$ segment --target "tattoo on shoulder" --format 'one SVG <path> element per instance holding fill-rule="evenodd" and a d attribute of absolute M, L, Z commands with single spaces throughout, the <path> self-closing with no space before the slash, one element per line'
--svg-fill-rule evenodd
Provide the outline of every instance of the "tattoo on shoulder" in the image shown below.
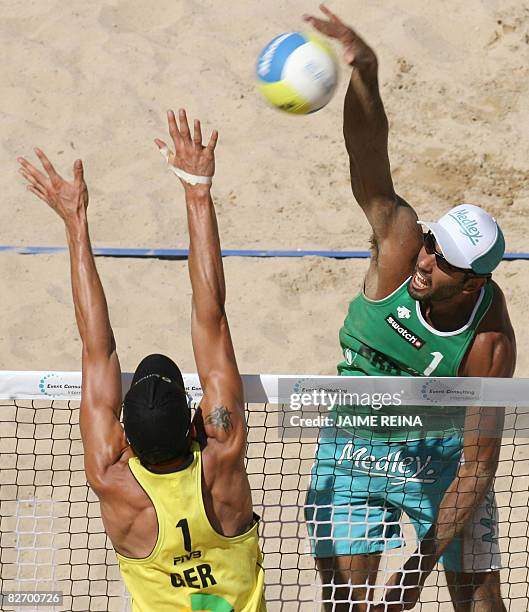
<path fill-rule="evenodd" d="M 206 417 L 205 421 L 206 425 L 211 425 L 216 428 L 222 428 L 226 432 L 227 432 L 233 429 L 233 426 L 229 410 L 225 406 L 220 406 L 213 409 Z"/>

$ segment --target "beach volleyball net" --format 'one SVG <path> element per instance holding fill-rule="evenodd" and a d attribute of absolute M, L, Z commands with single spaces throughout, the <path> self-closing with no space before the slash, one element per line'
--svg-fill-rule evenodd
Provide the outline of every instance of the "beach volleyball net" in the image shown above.
<path fill-rule="evenodd" d="M 315 546 L 340 555 L 353 539 L 358 550 L 384 550 L 372 596 L 376 602 L 382 595 L 382 586 L 416 548 L 414 519 L 399 510 L 399 493 L 416 490 L 423 480 L 429 488 L 423 502 L 415 502 L 417 511 L 426 511 L 435 491 L 442 490 L 438 466 L 444 459 L 454 474 L 459 461 L 452 426 L 456 416 L 478 406 L 501 407 L 506 419 L 498 435 L 502 447 L 494 486 L 496 503 L 488 495 L 464 551 L 465 560 L 479 570 L 500 566 L 497 550 L 501 552 L 502 593 L 507 610 L 529 609 L 528 587 L 529 449 L 529 379 L 353 378 L 257 375 L 244 377 L 248 425 L 247 467 L 256 511 L 261 517 L 261 544 L 265 561 L 268 610 L 320 610 L 325 601 L 331 610 L 347 610 L 346 600 L 332 576 L 325 577 L 323 591 L 310 549 Z M 80 374 L 47 372 L 1 372 L 0 381 L 0 591 L 4 594 L 1 610 L 128 611 L 131 603 L 119 574 L 115 554 L 104 531 L 97 499 L 85 482 L 79 426 Z M 436 568 L 429 577 L 416 609 L 424 611 L 452 610 L 443 572 Z M 319 435 L 329 444 L 318 467 L 318 482 L 306 498 Z M 338 429 L 325 421 L 341 412 L 361 419 Z M 196 375 L 185 376 L 187 390 L 197 403 L 202 395 Z M 423 448 L 417 434 L 417 416 L 429 428 Z M 380 419 L 385 414 L 391 418 L 383 431 L 377 423 L 364 421 L 370 415 Z M 447 431 L 445 443 L 436 438 L 440 414 Z M 363 408 L 353 415 L 348 404 Z M 346 409 L 334 409 L 329 398 Z M 130 382 L 130 375 L 124 375 L 124 389 Z M 402 440 L 402 426 L 411 434 Z M 347 402 L 339 393 L 352 393 Z"/>

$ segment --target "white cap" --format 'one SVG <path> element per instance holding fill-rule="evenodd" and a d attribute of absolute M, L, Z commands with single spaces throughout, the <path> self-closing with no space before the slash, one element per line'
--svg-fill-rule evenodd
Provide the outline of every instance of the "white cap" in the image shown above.
<path fill-rule="evenodd" d="M 505 243 L 503 234 L 494 217 L 478 206 L 470 204 L 462 204 L 453 208 L 440 218 L 438 222 L 420 221 L 417 222 L 431 230 L 444 257 L 452 265 L 460 268 L 473 270 L 477 274 L 489 274 L 495 269 L 502 259 L 505 249 Z"/>

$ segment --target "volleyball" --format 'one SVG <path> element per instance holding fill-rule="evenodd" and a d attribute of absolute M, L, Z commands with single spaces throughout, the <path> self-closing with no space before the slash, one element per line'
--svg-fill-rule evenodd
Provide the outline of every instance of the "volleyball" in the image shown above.
<path fill-rule="evenodd" d="M 265 46 L 259 55 L 256 67 L 257 85 L 260 92 L 270 104 L 286 112 L 296 114 L 305 114 L 314 112 L 324 107 L 331 99 L 335 91 L 338 79 L 336 56 L 331 47 L 322 39 L 310 33 L 290 32 L 276 37 Z"/>

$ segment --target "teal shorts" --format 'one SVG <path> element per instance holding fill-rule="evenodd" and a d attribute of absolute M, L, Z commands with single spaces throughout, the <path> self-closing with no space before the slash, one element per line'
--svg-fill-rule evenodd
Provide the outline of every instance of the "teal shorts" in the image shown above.
<path fill-rule="evenodd" d="M 306 501 L 305 512 L 313 556 L 318 558 L 381 552 L 404 545 L 401 527 L 401 517 L 404 512 L 413 524 L 418 540 L 422 539 L 432 525 L 445 492 L 455 477 L 462 455 L 462 437 L 457 435 L 438 439 L 430 438 L 407 442 L 374 441 L 350 437 L 320 438 Z M 497 524 L 498 520 L 494 492 L 490 490 L 462 535 L 451 542 L 440 560 L 446 569 L 453 571 L 489 571 L 501 568 Z"/>

